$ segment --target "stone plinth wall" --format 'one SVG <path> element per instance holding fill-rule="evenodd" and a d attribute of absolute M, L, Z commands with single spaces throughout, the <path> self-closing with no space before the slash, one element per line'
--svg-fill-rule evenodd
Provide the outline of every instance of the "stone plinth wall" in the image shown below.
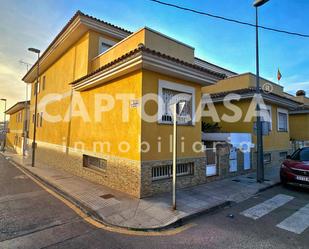
<path fill-rule="evenodd" d="M 254 171 L 252 163 L 252 152 L 251 155 L 251 168 L 247 170 L 244 169 L 244 154 L 239 150 L 237 150 L 237 172 L 229 172 L 230 168 L 229 155 L 230 145 L 226 143 L 222 143 L 216 147 L 217 175 L 211 176 L 206 176 L 206 162 L 207 164 L 206 156 L 201 158 L 185 158 L 177 160 L 177 163 L 183 163 L 194 162 L 194 174 L 185 176 L 177 176 L 177 188 L 184 188 L 193 186 L 217 180 L 225 178 L 245 174 Z M 164 192 L 172 192 L 172 179 L 152 180 L 152 168 L 158 166 L 167 165 L 171 165 L 173 161 L 169 160 L 159 161 L 146 161 L 142 162 L 142 166 L 141 171 L 142 175 L 141 178 L 142 184 L 141 197 L 145 197 Z"/>
<path fill-rule="evenodd" d="M 156 194 L 166 192 L 171 192 L 172 188 L 172 178 L 157 180 L 152 180 L 152 168 L 157 166 L 168 165 L 172 165 L 172 160 L 144 161 L 143 162 L 137 161 L 105 155 L 96 154 L 86 151 L 66 150 L 64 146 L 50 144 L 39 142 L 36 155 L 37 162 L 53 167 L 61 169 L 94 182 L 101 184 L 139 198 L 147 197 Z M 217 147 L 217 175 L 206 177 L 206 157 L 194 158 L 184 158 L 178 159 L 177 163 L 194 163 L 193 174 L 189 175 L 177 176 L 177 188 L 183 188 L 190 187 L 225 178 L 240 175 L 254 171 L 256 168 L 256 152 L 251 152 L 251 168 L 248 170 L 244 170 L 244 154 L 239 150 L 237 150 L 237 172 L 229 172 L 230 167 L 229 162 L 229 150 L 230 148 L 228 144 L 224 144 Z M 96 169 L 83 167 L 83 154 L 105 159 L 107 162 L 105 167 L 101 169 Z M 272 162 L 264 166 L 271 166 L 280 165 L 283 159 L 279 156 L 281 151 L 269 151 L 272 155 Z M 290 153 L 289 149 L 287 152 Z"/>
<path fill-rule="evenodd" d="M 93 182 L 98 183 L 122 192 L 126 193 L 135 197 L 140 198 L 140 181 L 141 183 L 140 176 L 141 175 L 140 168 L 140 162 L 123 158 L 119 158 L 105 155 L 94 154 L 90 152 L 72 151 L 65 151 L 62 146 L 48 144 L 39 142 L 38 145 L 36 155 L 36 161 L 40 163 L 67 171 L 73 174 L 84 178 Z M 101 158 L 108 160 L 105 168 L 101 169 L 96 169 L 83 167 L 83 154 L 85 154 Z"/>
<path fill-rule="evenodd" d="M 167 192 L 171 192 L 172 188 L 172 179 L 152 180 L 152 168 L 156 166 L 167 165 L 171 165 L 173 160 L 163 160 L 161 161 L 146 161 L 142 162 L 142 166 L 141 171 L 142 174 L 141 179 L 142 184 L 141 197 L 145 197 L 153 195 L 159 193 Z M 183 188 L 205 183 L 207 182 L 207 178 L 205 173 L 206 171 L 206 157 L 200 158 L 185 158 L 177 160 L 177 163 L 187 163 L 194 162 L 194 168 L 193 175 L 177 176 L 177 185 L 176 183 L 177 188 Z"/>
<path fill-rule="evenodd" d="M 283 150 L 278 150 L 264 151 L 264 154 L 269 153 L 271 154 L 271 162 L 264 163 L 264 166 L 267 167 L 273 167 L 280 166 L 282 162 L 286 159 L 285 157 L 281 157 L 280 154 L 282 152 L 287 152 L 288 155 L 290 155 L 294 152 L 293 151 L 292 149 L 285 149 L 287 150 L 281 149 Z M 253 164 L 255 169 L 256 169 L 257 161 L 257 152 L 253 152 L 253 160 L 252 164 Z"/>
<path fill-rule="evenodd" d="M 251 168 L 245 170 L 244 167 L 244 155 L 242 151 L 238 149 L 237 150 L 237 171 L 235 172 L 230 172 L 230 161 L 229 156 L 230 145 L 226 143 L 223 143 L 218 146 L 217 147 L 217 175 L 208 177 L 208 181 L 211 181 L 218 180 L 222 179 L 239 175 L 242 175 L 254 171 L 254 168 L 252 164 L 252 151 L 250 155 Z"/>

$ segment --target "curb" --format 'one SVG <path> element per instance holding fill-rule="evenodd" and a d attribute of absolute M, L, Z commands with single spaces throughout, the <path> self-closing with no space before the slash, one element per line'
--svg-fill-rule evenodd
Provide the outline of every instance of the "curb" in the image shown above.
<path fill-rule="evenodd" d="M 225 201 L 217 205 L 208 208 L 202 209 L 196 212 L 185 217 L 179 219 L 169 224 L 160 227 L 148 228 L 135 228 L 115 225 L 105 221 L 101 216 L 97 214 L 97 212 L 92 209 L 79 201 L 66 192 L 51 183 L 50 182 L 34 173 L 21 164 L 17 162 L 11 157 L 7 156 L 0 152 L 0 155 L 9 162 L 13 162 L 17 167 L 25 171 L 37 180 L 42 184 L 49 188 L 70 202 L 78 208 L 84 213 L 89 216 L 96 221 L 106 226 L 117 228 L 125 229 L 133 231 L 150 232 L 158 232 L 181 226 L 193 219 L 193 218 L 210 213 L 231 205 L 231 201 Z"/>
<path fill-rule="evenodd" d="M 257 193 L 260 193 L 272 188 L 277 187 L 275 186 L 280 186 L 281 184 L 281 182 L 275 182 L 277 183 L 273 183 L 273 184 L 260 189 L 259 189 Z"/>

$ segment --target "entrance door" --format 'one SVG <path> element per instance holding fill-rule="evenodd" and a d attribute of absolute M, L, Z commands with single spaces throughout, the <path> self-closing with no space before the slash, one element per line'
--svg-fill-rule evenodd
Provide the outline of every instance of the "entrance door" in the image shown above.
<path fill-rule="evenodd" d="M 249 170 L 251 167 L 251 159 L 250 152 L 244 152 L 244 170 Z"/>
<path fill-rule="evenodd" d="M 213 150 L 215 149 L 209 148 L 211 149 L 206 149 L 206 176 L 213 176 L 217 175 L 217 164 L 216 155 L 216 151 Z"/>
<path fill-rule="evenodd" d="M 229 161 L 230 169 L 229 167 L 229 172 L 236 172 L 237 170 L 237 149 L 234 147 L 233 146 L 230 150 Z"/>

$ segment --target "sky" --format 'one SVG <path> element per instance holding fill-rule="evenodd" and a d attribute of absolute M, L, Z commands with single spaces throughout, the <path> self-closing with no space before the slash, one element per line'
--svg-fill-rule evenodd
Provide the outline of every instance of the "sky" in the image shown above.
<path fill-rule="evenodd" d="M 32 0 L 1 0 L 0 17 L 0 98 L 8 98 L 8 107 L 19 101 L 25 100 L 26 85 L 20 80 L 26 72 L 26 66 L 18 62 L 22 60 L 32 64 L 36 61 L 35 55 L 27 51 L 28 46 L 44 50 L 77 10 L 122 27 L 134 32 L 142 27 L 147 26 L 183 42 L 195 47 L 195 56 L 229 69 L 238 73 L 255 72 L 255 29 L 211 18 L 156 4 L 148 0 L 107 0 L 89 1 Z M 283 77 L 279 83 L 284 86 L 286 91 L 293 94 L 300 89 L 306 90 L 309 95 L 309 38 L 304 38 L 262 30 L 260 30 L 260 72 L 262 76 L 277 83 L 277 71 L 279 67 Z M 309 34 L 309 0 L 271 0 L 259 10 L 260 25 L 302 33 Z M 163 1 L 206 12 L 251 23 L 255 23 L 255 11 L 252 5 L 253 0 L 161 0 Z M 4 111 L 3 101 L 0 105 L 0 113 Z M 0 114 L 0 122 L 3 116 Z"/>

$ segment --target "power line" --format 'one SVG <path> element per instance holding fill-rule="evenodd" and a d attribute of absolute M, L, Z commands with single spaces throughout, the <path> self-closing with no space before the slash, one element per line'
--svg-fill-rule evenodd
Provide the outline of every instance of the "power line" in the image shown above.
<path fill-rule="evenodd" d="M 248 26 L 256 28 L 256 25 L 251 23 L 245 22 L 238 20 L 225 17 L 205 12 L 199 11 L 194 9 L 188 8 L 173 4 L 156 0 L 149 0 L 158 4 L 159 4 L 175 8 L 194 13 L 214 18 L 219 19 L 230 22 L 234 23 Z M 283 30 L 273 28 L 259 25 L 258 27 L 262 29 L 290 35 L 298 36 L 306 38 L 309 38 L 309 35 L 300 33 Z"/>

